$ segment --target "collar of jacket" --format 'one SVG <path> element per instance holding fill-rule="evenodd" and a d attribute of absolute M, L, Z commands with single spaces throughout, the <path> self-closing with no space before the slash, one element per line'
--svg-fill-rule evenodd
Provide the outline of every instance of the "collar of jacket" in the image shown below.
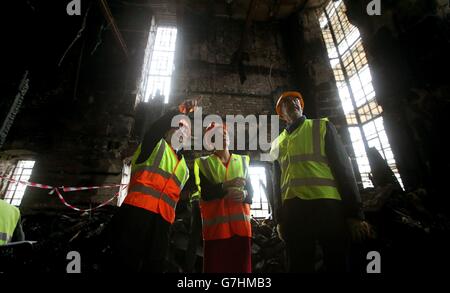
<path fill-rule="evenodd" d="M 306 119 L 306 117 L 307 116 L 303 115 L 300 117 L 292 123 L 290 124 L 285 128 L 288 133 L 290 134 L 294 131 L 300 126 L 301 126 Z"/>

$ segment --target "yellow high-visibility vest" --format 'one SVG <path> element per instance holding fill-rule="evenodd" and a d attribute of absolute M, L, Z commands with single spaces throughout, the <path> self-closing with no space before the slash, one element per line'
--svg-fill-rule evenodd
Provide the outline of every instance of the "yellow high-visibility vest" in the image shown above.
<path fill-rule="evenodd" d="M 281 133 L 277 139 L 272 143 L 271 154 L 280 163 L 281 171 L 281 178 L 280 182 L 282 198 L 283 201 L 295 197 L 307 200 L 322 199 L 330 199 L 341 200 L 335 179 L 329 166 L 325 151 L 325 144 L 326 124 L 328 120 L 324 119 L 306 119 L 301 126 L 300 126 L 290 134 L 285 130 Z"/>
<path fill-rule="evenodd" d="M 20 212 L 18 208 L 10 204 L 5 201 L 0 199 L 0 245 L 4 245 L 10 242 L 20 217 Z"/>

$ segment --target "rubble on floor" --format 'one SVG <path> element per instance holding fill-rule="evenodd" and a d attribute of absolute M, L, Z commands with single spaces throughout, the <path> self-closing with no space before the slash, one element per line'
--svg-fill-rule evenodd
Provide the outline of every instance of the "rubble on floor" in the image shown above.
<path fill-rule="evenodd" d="M 429 196 L 423 189 L 407 193 L 391 187 L 374 189 L 364 189 L 362 196 L 367 219 L 374 228 L 376 235 L 375 239 L 352 245 L 350 264 L 353 271 L 364 272 L 367 261 L 365 257 L 368 251 L 378 250 L 383 258 L 383 267 L 385 271 L 391 271 L 421 269 L 436 269 L 436 259 L 442 260 L 443 265 L 450 260 L 448 251 L 450 230 L 450 219 L 443 214 L 434 211 L 426 204 Z M 111 257 L 111 250 L 108 241 L 110 222 L 118 207 L 107 206 L 90 213 L 82 213 L 66 210 L 43 210 L 23 215 L 23 227 L 27 240 L 38 241 L 34 244 L 25 244 L 14 247 L 0 247 L 0 271 L 7 272 L 15 271 L 52 272 L 65 272 L 68 262 L 67 253 L 71 251 L 79 251 L 82 257 L 81 268 L 82 272 L 101 272 L 107 270 Z M 284 272 L 286 267 L 284 255 L 284 244 L 277 236 L 275 223 L 271 220 L 258 220 L 252 219 L 253 235 L 252 258 L 253 272 Z M 192 239 L 198 238 L 198 244 L 195 250 L 196 259 L 194 268 L 186 269 L 186 254 L 191 236 L 191 209 L 187 202 L 181 201 L 177 210 L 177 218 L 171 229 L 170 245 L 167 261 L 167 272 L 201 272 L 202 262 L 202 243 L 200 233 Z"/>
<path fill-rule="evenodd" d="M 450 243 L 448 235 L 450 235 L 450 218 L 430 204 L 433 200 L 431 195 L 426 190 L 420 189 L 410 192 L 405 192 L 390 185 L 381 188 L 373 189 L 365 189 L 361 194 L 367 221 L 374 227 L 376 238 L 361 244 L 353 244 L 352 255 L 359 255 L 359 260 L 353 259 L 352 267 L 357 271 L 365 272 L 367 261 L 363 256 L 369 251 L 377 250 L 381 254 L 385 271 L 393 272 L 418 271 L 438 271 L 441 265 L 450 262 L 450 254 L 448 250 Z"/>
<path fill-rule="evenodd" d="M 252 220 L 253 235 L 252 254 L 253 272 L 261 273 L 265 272 L 270 273 L 286 272 L 285 256 L 284 251 L 285 247 L 283 242 L 279 239 L 274 221 L 270 220 Z"/>
<path fill-rule="evenodd" d="M 107 262 L 110 258 L 110 250 L 107 241 L 107 233 L 108 225 L 118 207 L 106 206 L 95 211 L 83 213 L 67 210 L 44 210 L 23 215 L 22 220 L 23 229 L 27 240 L 37 241 L 35 244 L 9 248 L 0 248 L 0 271 L 59 272 L 65 272 L 68 263 L 67 254 L 71 251 L 78 251 L 82 257 L 81 266 L 81 272 L 99 272 L 105 270 Z"/>

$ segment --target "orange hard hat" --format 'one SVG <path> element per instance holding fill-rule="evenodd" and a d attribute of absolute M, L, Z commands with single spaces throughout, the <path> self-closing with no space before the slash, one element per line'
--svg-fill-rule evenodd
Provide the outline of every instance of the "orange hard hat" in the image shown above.
<path fill-rule="evenodd" d="M 276 113 L 280 116 L 282 117 L 283 116 L 281 110 L 281 105 L 284 100 L 288 98 L 291 99 L 297 98 L 299 99 L 302 110 L 304 109 L 304 101 L 302 96 L 299 92 L 293 91 L 289 91 L 287 92 L 283 92 L 281 96 L 279 98 L 276 104 Z"/>

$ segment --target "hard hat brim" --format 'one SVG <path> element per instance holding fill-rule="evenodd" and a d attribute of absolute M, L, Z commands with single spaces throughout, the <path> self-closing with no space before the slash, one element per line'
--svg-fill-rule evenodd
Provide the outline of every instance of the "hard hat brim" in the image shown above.
<path fill-rule="evenodd" d="M 283 119 L 284 119 L 282 114 L 281 107 L 282 103 L 287 99 L 289 98 L 290 99 L 298 98 L 299 99 L 302 110 L 304 109 L 304 101 L 302 95 L 298 92 L 292 91 L 288 91 L 290 92 L 284 92 L 279 98 L 276 104 L 276 113 Z"/>

